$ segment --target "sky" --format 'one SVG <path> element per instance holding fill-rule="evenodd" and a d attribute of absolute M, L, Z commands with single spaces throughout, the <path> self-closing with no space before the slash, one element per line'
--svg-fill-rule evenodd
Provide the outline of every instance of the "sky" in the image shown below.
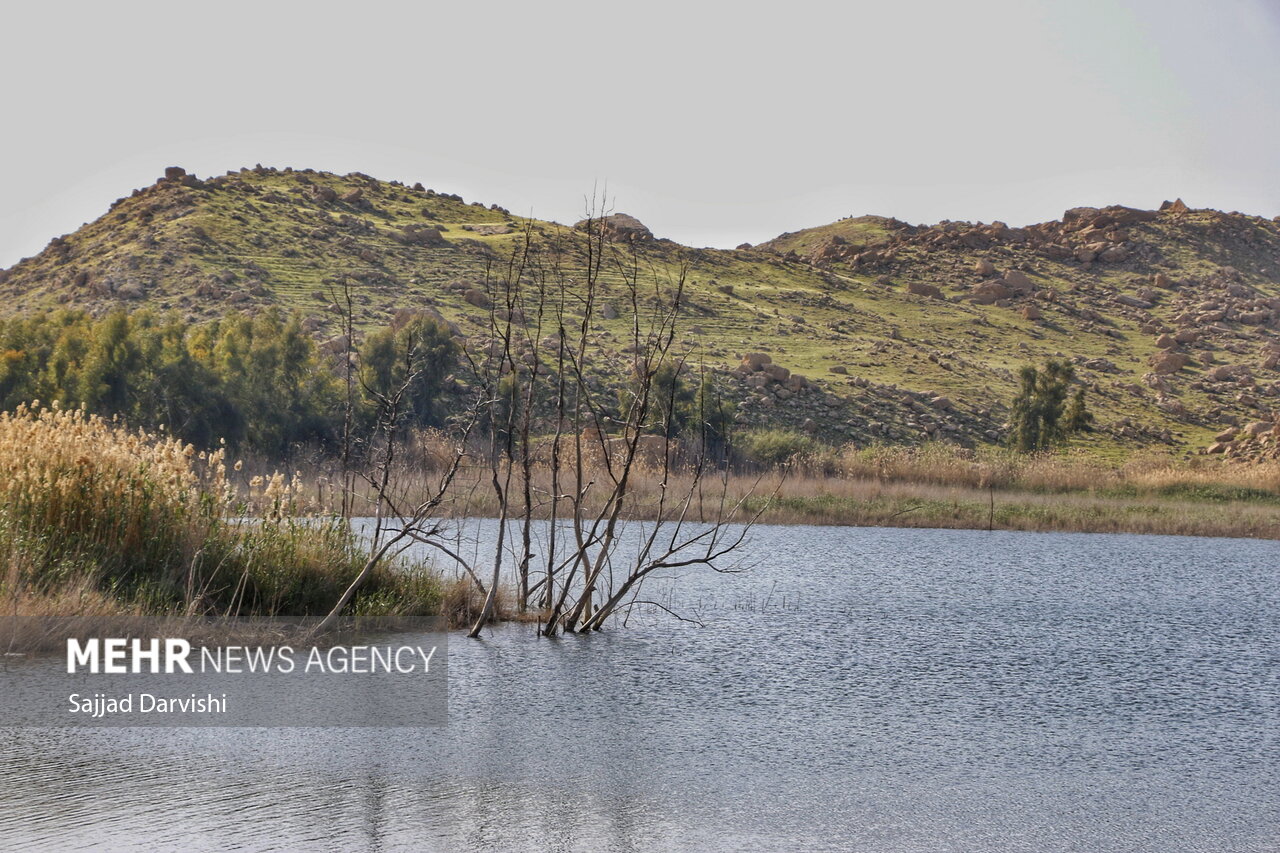
<path fill-rule="evenodd" d="M 178 165 L 203 177 L 254 164 L 363 173 L 425 186 L 546 219 L 575 222 L 593 191 L 605 191 L 613 209 L 637 216 L 659 236 L 696 246 L 730 247 L 852 215 L 875 213 L 922 224 L 948 219 L 1022 224 L 1058 218 L 1066 207 L 1119 203 L 1149 208 L 1179 196 L 1192 206 L 1280 215 L 1280 0 L 1000 0 L 747 4 L 693 2 L 354 3 L 120 3 L 4 4 L 0 24 L 7 37 L 0 59 L 0 149 L 6 168 L 0 196 L 0 267 L 6 267 L 104 213 L 111 202 Z"/>

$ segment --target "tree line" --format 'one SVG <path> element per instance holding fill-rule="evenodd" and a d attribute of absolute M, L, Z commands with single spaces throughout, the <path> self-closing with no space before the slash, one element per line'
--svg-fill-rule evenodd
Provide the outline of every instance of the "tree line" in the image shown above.
<path fill-rule="evenodd" d="M 370 332 L 358 345 L 346 344 L 324 352 L 296 317 L 273 309 L 251 317 L 237 312 L 207 323 L 193 324 L 180 317 L 144 309 L 128 313 L 120 309 L 96 318 L 82 311 L 65 310 L 0 320 L 0 409 L 9 410 L 32 400 L 126 419 L 132 426 L 166 431 L 201 448 L 224 442 L 236 449 L 283 459 L 298 444 L 316 443 L 332 447 L 341 439 L 345 423 L 369 427 L 377 416 L 380 395 L 400 386 L 409 372 L 414 380 L 403 390 L 405 422 L 428 427 L 441 419 L 439 400 L 445 377 L 456 366 L 458 349 L 448 330 L 428 315 L 403 314 L 390 326 Z"/>

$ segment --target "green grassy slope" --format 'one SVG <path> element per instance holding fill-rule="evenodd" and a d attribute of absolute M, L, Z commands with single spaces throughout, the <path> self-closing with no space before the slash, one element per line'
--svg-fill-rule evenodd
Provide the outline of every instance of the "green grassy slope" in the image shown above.
<path fill-rule="evenodd" d="M 1174 206 L 1160 212 L 1077 209 L 1059 221 L 1020 229 L 958 222 L 919 227 L 877 217 L 851 218 L 737 251 L 696 250 L 658 239 L 635 244 L 646 274 L 669 280 L 688 267 L 690 307 L 682 338 L 695 359 L 721 370 L 720 383 L 741 401 L 740 423 L 805 428 L 828 441 L 917 443 L 933 438 L 968 444 L 998 440 L 1018 367 L 1052 357 L 1073 359 L 1101 429 L 1075 442 L 1094 453 L 1120 456 L 1149 446 L 1183 453 L 1202 448 L 1225 426 L 1267 418 L 1280 400 L 1276 327 L 1280 314 L 1280 226 L 1271 220 Z M 197 322 L 233 310 L 253 312 L 274 305 L 300 313 L 319 338 L 338 334 L 339 318 L 331 306 L 335 286 L 349 283 L 362 327 L 385 323 L 400 308 L 430 308 L 457 324 L 462 335 L 481 335 L 485 314 L 466 299 L 524 240 L 523 232 L 574 239 L 564 226 L 517 217 L 500 208 L 364 176 L 256 168 L 202 181 L 178 173 L 115 203 L 104 216 L 0 274 L 0 312 L 27 312 L 67 305 L 99 313 L 118 305 L 173 309 Z M 746 352 L 767 352 L 775 363 L 808 377 L 811 383 L 763 383 L 733 370 Z M 605 299 L 619 316 L 601 323 L 619 342 L 626 340 L 626 305 Z"/>

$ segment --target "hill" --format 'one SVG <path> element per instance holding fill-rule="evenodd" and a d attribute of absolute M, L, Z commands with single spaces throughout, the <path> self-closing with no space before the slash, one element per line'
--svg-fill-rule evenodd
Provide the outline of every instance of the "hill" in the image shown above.
<path fill-rule="evenodd" d="M 1059 220 L 1026 227 L 954 222 L 919 227 L 880 217 L 860 217 L 783 235 L 762 245 L 731 250 L 692 249 L 658 238 L 630 217 L 615 219 L 617 233 L 649 275 L 670 279 L 688 269 L 689 312 L 682 332 L 693 357 L 718 370 L 721 386 L 741 402 L 736 419 L 745 427 L 780 426 L 811 432 L 823 440 L 914 444 L 933 439 L 969 444 L 1000 441 L 1019 366 L 1052 358 L 1070 359 L 1086 388 L 1100 429 L 1074 441 L 1091 452 L 1115 457 L 1149 447 L 1198 452 L 1225 429 L 1270 420 L 1280 398 L 1280 225 L 1269 219 L 1166 203 L 1158 210 L 1072 208 Z M 526 237 L 574 239 L 573 230 L 446 194 L 361 175 L 256 167 L 201 180 L 175 167 L 156 183 L 119 200 L 101 217 L 0 274 L 0 311 L 10 315 L 71 306 L 100 315 L 118 306 L 158 308 L 198 322 L 236 311 L 254 313 L 275 305 L 302 316 L 307 329 L 323 340 L 341 333 L 334 287 L 349 285 L 362 329 L 384 324 L 406 307 L 436 313 L 470 339 L 484 335 L 486 281 Z M 626 304 L 605 301 L 602 323 L 625 339 Z"/>

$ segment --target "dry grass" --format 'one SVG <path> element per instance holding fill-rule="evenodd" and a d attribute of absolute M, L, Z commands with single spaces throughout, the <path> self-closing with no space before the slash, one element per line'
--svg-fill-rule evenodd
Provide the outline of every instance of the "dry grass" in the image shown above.
<path fill-rule="evenodd" d="M 1209 456 L 1182 460 L 1151 453 L 1114 466 L 1089 456 L 1070 454 L 1025 455 L 994 447 L 975 451 L 948 445 L 932 445 L 919 448 L 885 447 L 834 450 L 793 459 L 788 465 L 756 472 L 737 470 L 721 480 L 718 473 L 702 481 L 690 517 L 709 521 L 723 508 L 736 509 L 740 521 L 762 508 L 764 523 L 1013 529 L 1280 538 L 1280 463 L 1244 465 Z M 665 483 L 667 496 L 687 493 L 694 479 L 687 467 L 665 473 L 652 463 L 632 484 L 627 513 L 634 518 L 653 518 Z M 487 469 L 479 465 L 463 469 L 444 512 L 457 517 L 496 515 L 498 507 L 487 482 Z M 428 491 L 434 457 L 445 451 L 433 446 L 431 454 L 416 454 L 395 480 L 408 495 Z M 534 466 L 535 518 L 548 517 L 552 482 L 546 466 Z M 595 463 L 584 472 L 584 480 L 607 484 L 608 472 Z M 561 476 L 562 489 L 574 480 L 570 470 Z M 588 494 L 585 512 L 596 510 Z"/>
<path fill-rule="evenodd" d="M 364 562 L 360 540 L 343 520 L 308 513 L 297 496 L 298 485 L 277 474 L 251 479 L 247 503 L 231 488 L 221 452 L 203 453 L 166 436 L 130 431 L 116 423 L 80 412 L 35 406 L 0 415 L 0 613 L 6 614 L 5 647 L 40 647 L 56 631 L 115 628 L 127 636 L 161 626 L 182 627 L 184 634 L 272 633 L 327 611 Z M 437 619 L 441 597 L 440 580 L 424 566 L 399 565 L 378 570 L 353 601 L 348 626 L 372 630 Z"/>

